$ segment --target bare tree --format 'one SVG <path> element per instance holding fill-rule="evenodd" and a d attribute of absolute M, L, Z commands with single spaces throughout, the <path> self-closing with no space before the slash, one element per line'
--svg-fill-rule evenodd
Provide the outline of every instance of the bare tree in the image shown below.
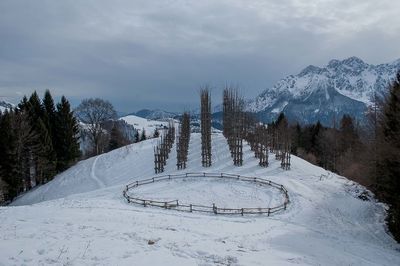
<path fill-rule="evenodd" d="M 89 132 L 89 136 L 93 144 L 93 149 L 96 155 L 101 153 L 101 140 L 104 139 L 104 130 L 103 125 L 106 121 L 111 119 L 115 119 L 117 115 L 112 104 L 108 101 L 97 98 L 83 99 L 81 103 L 76 109 L 75 112 L 79 118 L 81 122 L 85 123 Z"/>

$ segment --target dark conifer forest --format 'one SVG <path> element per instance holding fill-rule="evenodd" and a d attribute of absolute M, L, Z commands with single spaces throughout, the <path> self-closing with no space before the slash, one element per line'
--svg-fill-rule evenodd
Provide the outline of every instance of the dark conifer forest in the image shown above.
<path fill-rule="evenodd" d="M 65 170 L 76 162 L 80 158 L 79 139 L 79 131 L 78 122 L 74 115 L 68 100 L 63 96 L 60 102 L 55 106 L 51 93 L 47 90 L 42 100 L 35 91 L 29 98 L 24 97 L 17 107 L 12 109 L 7 109 L 4 113 L 0 113 L 0 177 L 3 182 L 4 201 L 9 201 L 16 197 L 19 193 L 29 190 L 33 187 L 48 182 L 58 173 Z"/>

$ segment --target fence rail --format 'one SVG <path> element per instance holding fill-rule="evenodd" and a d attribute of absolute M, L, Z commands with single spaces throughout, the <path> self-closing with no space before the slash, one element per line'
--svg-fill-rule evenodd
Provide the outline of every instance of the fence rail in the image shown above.
<path fill-rule="evenodd" d="M 158 207 L 166 209 L 171 209 L 188 212 L 201 212 L 219 214 L 235 215 L 256 214 L 267 214 L 268 216 L 279 211 L 286 210 L 287 206 L 290 202 L 287 189 L 282 185 L 269 180 L 257 177 L 250 177 L 233 174 L 221 173 L 183 173 L 185 174 L 163 175 L 141 180 L 140 180 L 127 184 L 123 191 L 123 195 L 127 200 L 130 203 L 141 205 L 145 207 L 150 206 Z M 224 179 L 232 179 L 241 181 L 254 183 L 265 186 L 270 186 L 280 190 L 284 197 L 283 203 L 277 206 L 264 208 L 260 207 L 254 208 L 223 208 L 217 207 L 214 203 L 212 206 L 208 206 L 193 204 L 186 204 L 180 203 L 178 199 L 170 201 L 161 201 L 145 199 L 132 196 L 128 193 L 130 190 L 140 186 L 157 182 L 168 180 L 181 179 L 189 178 L 192 177 L 202 177 Z"/>

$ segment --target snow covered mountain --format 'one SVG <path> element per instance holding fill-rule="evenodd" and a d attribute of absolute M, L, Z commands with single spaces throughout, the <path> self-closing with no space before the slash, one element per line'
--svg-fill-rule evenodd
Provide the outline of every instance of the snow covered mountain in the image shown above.
<path fill-rule="evenodd" d="M 313 165 L 297 157 L 292 157 L 291 171 L 284 171 L 271 153 L 269 168 L 260 167 L 249 146 L 245 143 L 243 151 L 244 166 L 234 168 L 226 140 L 222 134 L 212 134 L 213 164 L 208 168 L 201 167 L 201 134 L 191 134 L 187 170 L 176 170 L 176 145 L 172 149 L 164 174 L 195 172 L 229 173 L 266 178 L 283 185 L 288 189 L 291 202 L 286 211 L 269 216 L 223 216 L 198 213 L 188 213 L 128 204 L 121 193 L 127 183 L 154 176 L 153 147 L 158 139 L 152 139 L 134 144 L 81 162 L 55 177 L 52 181 L 29 192 L 13 202 L 12 206 L 0 207 L 0 265 L 237 265 L 400 265 L 400 247 L 386 231 L 384 223 L 386 207 L 372 198 L 364 201 L 358 197 L 366 189 L 347 179 Z M 165 196 L 210 204 L 235 204 L 246 205 L 269 204 L 279 199 L 280 194 L 261 187 L 240 185 L 234 180 L 217 180 L 211 183 L 202 178 L 166 181 L 162 187 L 149 185 L 144 190 L 136 192 L 156 200 Z"/>
<path fill-rule="evenodd" d="M 311 65 L 302 70 L 298 75 L 290 75 L 280 81 L 271 88 L 265 89 L 256 99 L 249 102 L 247 106 L 248 110 L 257 113 L 262 120 L 267 122 L 277 117 L 280 112 L 284 112 L 291 120 L 295 120 L 304 123 L 313 123 L 319 120 L 325 124 L 331 124 L 334 118 L 339 119 L 345 114 L 349 114 L 359 120 L 364 120 L 364 116 L 367 106 L 371 105 L 373 101 L 375 92 L 379 96 L 383 96 L 390 83 L 396 77 L 396 72 L 400 70 L 400 59 L 391 63 L 375 65 L 368 64 L 356 57 L 352 57 L 342 60 L 332 60 L 324 67 L 319 67 Z"/>
<path fill-rule="evenodd" d="M 0 100 L 0 111 L 3 112 L 7 109 L 11 109 L 15 107 L 14 105 L 8 102 Z"/>

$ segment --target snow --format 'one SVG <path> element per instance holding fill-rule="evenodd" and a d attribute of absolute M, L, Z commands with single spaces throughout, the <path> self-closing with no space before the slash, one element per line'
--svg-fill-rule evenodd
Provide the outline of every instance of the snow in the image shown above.
<path fill-rule="evenodd" d="M 275 113 L 281 113 L 287 105 L 288 103 L 289 102 L 285 101 L 279 105 L 279 106 L 275 108 L 270 112 Z"/>
<path fill-rule="evenodd" d="M 244 148 L 244 166 L 234 168 L 226 141 L 221 134 L 212 134 L 213 164 L 209 169 L 201 167 L 201 143 L 199 134 L 192 134 L 189 149 L 188 169 L 176 171 L 176 153 L 173 149 L 164 174 L 188 172 L 224 172 L 266 178 L 283 185 L 288 189 L 291 202 L 287 210 L 270 216 L 220 216 L 197 213 L 187 213 L 128 204 L 122 196 L 122 190 L 128 182 L 153 177 L 153 145 L 157 140 L 153 139 L 130 145 L 79 163 L 50 182 L 26 194 L 15 201 L 12 206 L 0 208 L 0 265 L 200 265 L 361 265 L 400 265 L 400 247 L 387 233 L 384 224 L 385 206 L 373 200 L 363 201 L 356 197 L 364 188 L 346 179 L 293 156 L 291 170 L 285 171 L 280 168 L 280 163 L 271 154 L 269 168 L 261 168 L 247 144 Z M 218 202 L 231 205 L 273 203 L 282 195 L 272 190 L 261 189 L 235 182 L 211 181 L 204 179 L 185 180 L 153 184 L 140 188 L 136 193 L 157 198 L 177 198 L 204 203 Z"/>
<path fill-rule="evenodd" d="M 119 118 L 127 123 L 134 126 L 134 128 L 138 130 L 138 131 L 140 135 L 143 129 L 144 128 L 147 137 L 152 137 L 156 128 L 158 129 L 163 128 L 166 126 L 168 126 L 168 122 L 162 121 L 152 120 L 133 115 L 129 115 L 127 116 Z"/>

